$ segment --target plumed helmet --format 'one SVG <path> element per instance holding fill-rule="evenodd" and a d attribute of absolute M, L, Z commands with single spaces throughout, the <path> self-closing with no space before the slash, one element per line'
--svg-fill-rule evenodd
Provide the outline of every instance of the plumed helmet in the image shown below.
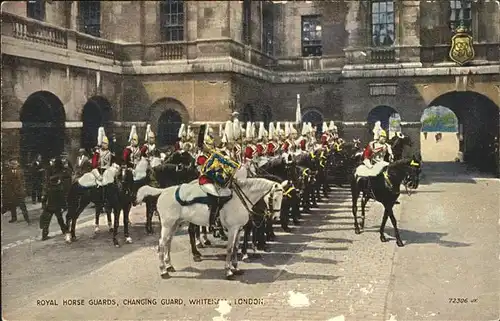
<path fill-rule="evenodd" d="M 257 131 L 256 124 L 254 123 L 252 123 L 251 130 L 252 128 L 252 133 L 251 135 L 252 139 L 258 138 L 257 137 Z"/>
<path fill-rule="evenodd" d="M 307 134 L 309 131 L 308 127 L 308 123 L 303 123 L 301 133 L 301 135 L 305 135 L 303 136 L 307 135 Z"/>
<path fill-rule="evenodd" d="M 187 139 L 190 139 L 194 137 L 195 135 L 189 124 L 187 127 L 186 136 L 187 134 Z"/>
<path fill-rule="evenodd" d="M 149 124 L 147 124 L 145 135 L 145 141 L 147 141 L 150 135 L 151 129 L 151 125 Z"/>
<path fill-rule="evenodd" d="M 224 134 L 224 125 L 223 123 L 219 123 L 219 131 L 218 133 L 219 137 L 223 138 Z"/>
<path fill-rule="evenodd" d="M 330 131 L 331 131 L 335 133 L 339 132 L 338 131 L 338 129 L 334 122 L 335 121 L 330 121 L 329 127 Z"/>
<path fill-rule="evenodd" d="M 290 129 L 290 134 L 296 134 L 298 133 L 293 124 L 294 123 L 290 123 L 289 125 Z"/>
<path fill-rule="evenodd" d="M 235 140 L 241 137 L 241 128 L 240 123 L 238 119 L 234 119 L 233 122 L 233 137 Z"/>
<path fill-rule="evenodd" d="M 274 123 L 270 122 L 269 125 L 269 129 L 268 138 L 269 140 L 273 139 L 275 130 Z"/>
<path fill-rule="evenodd" d="M 233 123 L 230 121 L 226 121 L 224 131 L 224 135 L 226 142 L 230 142 L 234 141 L 233 132 Z"/>
<path fill-rule="evenodd" d="M 329 130 L 326 122 L 323 122 L 322 128 L 322 132 L 325 133 L 329 131 L 327 130 Z"/>
<path fill-rule="evenodd" d="M 105 135 L 104 129 L 103 127 L 99 127 L 98 130 L 97 145 L 100 146 L 102 144 L 103 138 Z"/>
<path fill-rule="evenodd" d="M 134 125 L 132 125 L 131 131 L 129 137 L 129 142 L 133 141 L 131 140 L 136 140 L 138 143 L 138 138 L 136 126 Z"/>
<path fill-rule="evenodd" d="M 103 136 L 102 139 L 102 143 L 105 144 L 103 143 L 108 144 L 109 144 L 109 140 L 108 140 L 107 136 Z"/>
<path fill-rule="evenodd" d="M 246 125 L 245 136 L 246 139 L 251 139 L 252 137 L 252 124 L 249 120 Z"/>
<path fill-rule="evenodd" d="M 291 133 L 290 128 L 290 124 L 289 122 L 285 122 L 284 127 L 284 132 L 285 136 L 287 136 L 288 137 Z"/>
<path fill-rule="evenodd" d="M 380 130 L 379 135 L 379 137 L 386 137 L 387 139 L 387 134 L 385 130 L 381 129 L 383 130 Z"/>
<path fill-rule="evenodd" d="M 178 138 L 182 138 L 182 137 L 186 136 L 187 133 L 185 131 L 185 124 L 181 124 L 181 125 L 178 132 Z"/>

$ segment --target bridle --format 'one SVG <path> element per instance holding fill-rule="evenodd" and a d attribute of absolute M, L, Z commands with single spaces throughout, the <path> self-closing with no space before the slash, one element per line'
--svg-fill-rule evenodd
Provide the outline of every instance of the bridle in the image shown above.
<path fill-rule="evenodd" d="M 272 216 L 272 214 L 281 212 L 279 210 L 274 208 L 274 193 L 279 191 L 283 192 L 283 189 L 280 184 L 276 183 L 267 191 L 255 204 L 251 202 L 247 195 L 243 191 L 239 185 L 232 179 L 231 184 L 234 188 L 234 190 L 238 197 L 241 201 L 247 211 L 252 215 L 259 216 L 259 213 L 253 210 L 256 204 L 263 199 L 269 194 L 269 203 L 261 216 L 268 217 Z M 274 187 L 278 184 L 278 188 Z"/>

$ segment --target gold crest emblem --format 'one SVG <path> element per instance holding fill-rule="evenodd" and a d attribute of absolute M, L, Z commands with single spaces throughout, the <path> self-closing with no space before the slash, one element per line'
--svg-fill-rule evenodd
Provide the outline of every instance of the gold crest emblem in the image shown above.
<path fill-rule="evenodd" d="M 462 26 L 456 29 L 456 34 L 452 37 L 452 41 L 451 48 L 449 53 L 449 57 L 455 62 L 460 65 L 463 65 L 468 62 L 474 59 L 475 55 L 473 44 L 473 39 L 470 35 L 466 33 L 466 31 Z"/>

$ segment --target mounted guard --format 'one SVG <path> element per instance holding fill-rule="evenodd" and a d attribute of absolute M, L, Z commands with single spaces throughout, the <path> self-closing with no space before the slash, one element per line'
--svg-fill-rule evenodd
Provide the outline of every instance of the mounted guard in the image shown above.
<path fill-rule="evenodd" d="M 175 142 L 174 147 L 174 151 L 177 152 L 183 150 L 183 145 L 185 140 L 186 141 L 187 134 L 186 129 L 184 124 L 181 124 L 181 125 L 178 132 L 178 140 Z"/>
<path fill-rule="evenodd" d="M 265 129 L 264 122 L 259 122 L 259 127 L 257 139 L 256 149 L 257 157 L 260 158 L 264 157 L 266 155 L 267 147 L 267 137 L 268 133 Z"/>
<path fill-rule="evenodd" d="M 245 149 L 244 158 L 245 164 L 250 164 L 256 155 L 257 151 L 257 147 L 254 143 L 254 124 L 250 122 L 247 122 L 246 129 L 246 134 L 245 141 L 246 145 Z"/>
<path fill-rule="evenodd" d="M 104 171 L 111 167 L 111 166 L 115 161 L 115 156 L 109 149 L 109 140 L 105 135 L 104 128 L 100 126 L 98 134 L 98 146 L 101 146 L 94 153 L 92 159 L 92 174 L 95 176 L 97 185 L 102 186 L 103 179 L 102 175 Z"/>
<path fill-rule="evenodd" d="M 204 150 L 207 156 L 203 159 L 199 159 L 199 165 L 201 165 L 199 184 L 202 191 L 208 194 L 208 205 L 210 209 L 209 226 L 212 231 L 215 227 L 215 224 L 218 212 L 224 203 L 231 198 L 232 193 L 229 188 L 229 184 L 240 164 L 214 150 L 212 143 L 213 139 L 209 136 L 210 128 L 208 125 L 201 125 L 200 132 L 198 138 L 198 147 Z"/>
<path fill-rule="evenodd" d="M 134 169 L 139 162 L 142 156 L 141 155 L 141 151 L 139 147 L 138 146 L 139 139 L 137 133 L 136 127 L 137 126 L 133 125 L 130 132 L 129 139 L 130 145 L 125 148 L 123 154 L 123 159 L 127 167 L 127 168 Z"/>
<path fill-rule="evenodd" d="M 381 123 L 380 121 L 376 121 L 374 127 L 372 131 L 373 133 L 373 139 L 374 141 L 378 141 L 381 131 L 383 131 L 383 128 L 381 127 Z"/>
<path fill-rule="evenodd" d="M 308 137 L 308 123 L 303 123 L 301 132 L 301 136 L 295 142 L 301 152 L 305 152 L 307 151 Z"/>
<path fill-rule="evenodd" d="M 244 132 L 241 127 L 240 123 L 238 119 L 234 119 L 233 122 L 233 135 L 234 141 L 232 158 L 236 160 L 240 164 L 242 160 L 242 139 L 241 139 Z"/>
<path fill-rule="evenodd" d="M 153 131 L 152 132 L 151 127 L 148 123 L 146 130 L 145 140 L 146 142 L 142 147 L 140 150 L 142 158 L 143 157 L 149 158 L 156 157 L 160 157 L 160 151 L 156 148 L 155 139 L 155 135 Z"/>

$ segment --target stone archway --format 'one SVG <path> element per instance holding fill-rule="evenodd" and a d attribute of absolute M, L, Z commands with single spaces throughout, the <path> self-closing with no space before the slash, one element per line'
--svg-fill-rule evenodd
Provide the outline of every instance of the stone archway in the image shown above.
<path fill-rule="evenodd" d="M 389 138 L 393 136 L 396 131 L 401 131 L 401 117 L 399 113 L 393 108 L 389 106 L 384 105 L 380 105 L 373 108 L 369 113 L 367 117 L 367 121 L 370 132 L 370 135 L 372 135 L 372 130 L 376 122 L 379 121 L 381 122 L 381 127 L 387 131 Z"/>
<path fill-rule="evenodd" d="M 492 101 L 487 97 L 479 93 L 468 91 L 463 92 L 453 91 L 442 94 L 431 102 L 428 106 L 443 106 L 451 110 L 456 116 L 458 120 L 459 140 L 459 149 L 463 154 L 464 161 L 486 172 L 497 170 L 499 161 L 499 155 L 494 153 L 495 137 L 498 141 L 500 126 L 500 108 Z"/>
<path fill-rule="evenodd" d="M 317 134 L 320 135 L 322 130 L 322 125 L 324 121 L 324 117 L 323 117 L 322 113 L 315 109 L 311 108 L 304 111 L 302 115 L 302 122 L 304 123 L 309 122 L 314 126 L 316 126 L 317 130 Z"/>
<path fill-rule="evenodd" d="M 89 151 L 97 145 L 98 128 L 102 126 L 109 130 L 109 124 L 111 120 L 111 105 L 107 99 L 101 96 L 94 96 L 87 101 L 83 108 L 82 116 L 83 128 L 82 126 L 81 146 Z M 106 135 L 110 134 L 106 129 Z"/>
<path fill-rule="evenodd" d="M 421 154 L 424 161 L 452 161 L 459 157 L 459 142 L 460 138 L 458 135 L 458 119 L 455 113 L 450 109 L 444 106 L 429 106 L 422 114 L 420 121 L 422 125 L 421 129 L 420 146 Z M 442 142 L 438 140 L 438 136 L 442 136 Z"/>
<path fill-rule="evenodd" d="M 189 114 L 186 107 L 179 101 L 173 98 L 162 98 L 153 103 L 150 109 L 149 122 L 152 126 L 152 130 L 157 132 L 157 136 L 156 140 L 159 147 L 174 145 L 178 138 L 178 131 L 182 123 L 189 123 Z"/>
<path fill-rule="evenodd" d="M 23 165 L 27 165 L 39 153 L 45 161 L 50 158 L 61 155 L 63 153 L 65 145 L 65 124 L 66 118 L 64 106 L 60 99 L 52 93 L 47 91 L 39 91 L 30 95 L 26 100 L 21 108 L 20 117 L 22 124 L 20 146 L 20 160 Z"/>

